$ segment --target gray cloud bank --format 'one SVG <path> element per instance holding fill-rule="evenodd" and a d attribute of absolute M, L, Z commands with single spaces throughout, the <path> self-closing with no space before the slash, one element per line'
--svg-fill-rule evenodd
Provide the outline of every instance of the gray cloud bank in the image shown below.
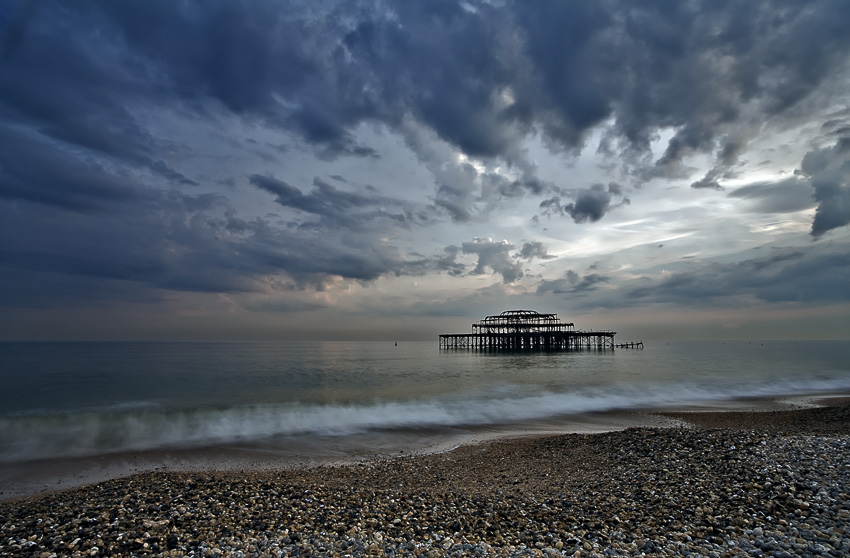
<path fill-rule="evenodd" d="M 850 277 L 850 257 L 846 244 L 822 244 L 803 248 L 772 248 L 767 254 L 748 257 L 736 262 L 715 261 L 693 262 L 683 269 L 658 276 L 642 276 L 624 281 L 614 281 L 612 277 L 592 271 L 584 275 L 570 270 L 563 278 L 540 281 L 536 292 L 537 296 L 558 295 L 569 298 L 575 308 L 620 308 L 653 304 L 672 304 L 677 306 L 697 308 L 739 307 L 743 304 L 760 303 L 782 303 L 811 305 L 850 301 L 850 291 L 846 288 Z"/>
<path fill-rule="evenodd" d="M 729 304 L 722 302 L 730 293 L 764 302 L 805 303 L 823 303 L 833 301 L 850 301 L 850 291 L 846 288 L 850 273 L 850 255 L 844 249 L 846 245 L 803 251 L 795 249 L 779 249 L 769 255 L 733 263 L 710 262 L 697 266 L 692 270 L 674 273 L 667 278 L 628 290 L 626 295 L 637 303 L 648 302 L 684 303 L 689 305 Z"/>
<path fill-rule="evenodd" d="M 542 212 L 581 223 L 595 222 L 628 200 L 617 186 L 553 184 L 541 180 L 522 143 L 538 135 L 551 151 L 569 156 L 584 146 L 592 130 L 605 129 L 598 149 L 622 166 L 623 175 L 635 186 L 652 177 L 683 177 L 687 155 L 708 154 L 714 167 L 694 185 L 714 187 L 734 169 L 753 132 L 765 123 L 797 122 L 808 106 L 827 106 L 843 93 L 850 59 L 850 3 L 840 0 L 798 2 L 514 1 L 307 2 L 255 1 L 18 2 L 2 0 L 0 38 L 0 260 L 6 304 L 45 304 L 58 277 L 97 277 L 107 281 L 131 280 L 151 287 L 206 292 L 236 292 L 256 290 L 263 276 L 283 274 L 282 289 L 321 285 L 330 275 L 367 282 L 386 275 L 465 274 L 458 253 L 478 258 L 472 273 L 495 273 L 508 283 L 524 277 L 518 259 L 546 258 L 536 244 L 521 247 L 479 238 L 433 256 L 411 257 L 385 239 L 400 230 L 424 229 L 442 221 L 472 222 L 510 198 L 539 197 Z M 152 115 L 178 115 L 182 122 L 238 121 L 282 132 L 325 161 L 349 157 L 377 160 L 383 155 L 357 135 L 358 126 L 376 126 L 399 135 L 434 177 L 433 203 L 418 205 L 349 185 L 339 175 L 339 188 L 316 177 L 309 190 L 282 173 L 222 176 L 215 179 L 266 193 L 286 219 L 239 215 L 223 194 L 199 193 L 209 180 L 187 165 L 194 148 L 162 136 Z M 850 222 L 849 114 L 843 113 L 823 126 L 832 143 L 813 149 L 801 162 L 797 181 L 809 187 L 817 207 L 811 233 L 817 237 Z M 515 178 L 449 160 L 449 150 L 512 170 Z M 110 289 L 71 281 L 79 298 L 98 297 Z M 585 291 L 605 281 L 589 276 L 556 288 Z M 674 131 L 659 157 L 652 159 L 650 148 L 662 129 Z"/>

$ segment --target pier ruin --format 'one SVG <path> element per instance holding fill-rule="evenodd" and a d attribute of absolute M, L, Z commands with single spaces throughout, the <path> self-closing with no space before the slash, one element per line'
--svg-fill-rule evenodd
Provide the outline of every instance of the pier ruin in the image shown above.
<path fill-rule="evenodd" d="M 505 351 L 540 350 L 547 351 L 596 350 L 612 350 L 616 347 L 643 348 L 642 342 L 615 344 L 614 339 L 616 332 L 608 330 L 595 331 L 575 329 L 574 323 L 561 322 L 556 314 L 546 314 L 531 310 L 508 310 L 497 315 L 489 316 L 472 324 L 472 333 L 439 334 L 440 349 L 457 349 Z"/>

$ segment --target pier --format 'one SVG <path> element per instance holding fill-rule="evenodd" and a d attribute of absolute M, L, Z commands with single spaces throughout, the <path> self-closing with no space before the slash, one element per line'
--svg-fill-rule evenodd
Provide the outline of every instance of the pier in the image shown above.
<path fill-rule="evenodd" d="M 616 347 L 623 348 L 643 348 L 642 342 L 634 342 L 615 344 L 614 339 L 616 332 L 608 330 L 597 331 L 576 329 L 573 323 L 561 322 L 556 314 L 545 314 L 530 310 L 509 310 L 473 323 L 471 333 L 447 334 L 439 334 L 440 349 L 462 349 L 488 351 L 515 351 L 532 350 L 555 351 L 590 350 L 612 350 Z"/>

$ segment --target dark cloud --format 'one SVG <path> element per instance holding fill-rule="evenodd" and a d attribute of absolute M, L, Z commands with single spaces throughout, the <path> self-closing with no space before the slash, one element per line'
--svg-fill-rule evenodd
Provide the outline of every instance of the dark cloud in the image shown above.
<path fill-rule="evenodd" d="M 593 273 L 582 276 L 570 269 L 563 278 L 552 280 L 545 280 L 540 282 L 536 291 L 539 296 L 546 293 L 563 294 L 581 294 L 591 292 L 597 290 L 602 284 L 609 283 L 611 279 L 604 275 Z"/>
<path fill-rule="evenodd" d="M 810 233 L 816 238 L 833 229 L 848 225 L 850 221 L 850 136 L 842 138 L 834 147 L 813 150 L 806 155 L 801 164 L 800 173 L 809 183 L 814 191 L 813 197 L 818 204 Z"/>
<path fill-rule="evenodd" d="M 70 147 L 78 157 L 93 154 L 143 167 L 167 180 L 189 185 L 197 184 L 163 160 L 163 155 L 168 149 L 168 142 L 154 137 L 135 111 L 163 99 L 172 105 L 176 98 L 175 93 L 154 80 L 141 59 L 142 53 L 130 51 L 110 32 L 100 33 L 98 27 L 104 20 L 97 9 L 89 11 L 81 4 L 67 11 L 53 2 L 33 2 L 26 22 L 19 31 L 15 46 L 0 61 L 0 116 L 16 126 L 9 128 L 24 136 L 37 131 L 39 135 Z"/>
<path fill-rule="evenodd" d="M 258 175 L 252 175 L 249 182 L 259 188 L 275 195 L 275 201 L 282 206 L 294 208 L 308 213 L 333 219 L 340 219 L 353 212 L 361 211 L 365 208 L 373 206 L 375 202 L 368 197 L 353 193 L 343 192 L 318 179 L 314 180 L 314 190 L 308 195 L 303 194 L 299 189 L 281 180 L 266 176 Z"/>
<path fill-rule="evenodd" d="M 481 197 L 471 194 L 468 169 L 457 168 L 458 177 L 437 177 L 437 204 L 458 221 L 470 220 L 476 203 L 525 195 L 543 195 L 548 188 L 525 159 L 520 142 L 539 132 L 552 150 L 581 149 L 593 127 L 612 122 L 603 145 L 625 165 L 644 160 L 660 129 L 675 130 L 662 156 L 651 164 L 652 173 L 671 176 L 682 172 L 682 159 L 692 153 L 714 154 L 716 168 L 693 186 L 719 188 L 719 178 L 737 162 L 755 124 L 779 117 L 819 92 L 825 82 L 845 74 L 850 46 L 850 7 L 841 0 L 811 1 L 805 10 L 780 1 L 667 3 L 648 0 L 591 3 L 554 1 L 498 3 L 419 0 L 386 6 L 369 2 L 169 2 L 161 0 L 148 2 L 19 3 L 4 40 L 6 45 L 0 80 L 0 111 L 52 138 L 146 168 L 175 183 L 196 183 L 158 154 L 167 146 L 149 130 L 144 113 L 155 104 L 185 115 L 207 116 L 221 111 L 298 135 L 322 157 L 379 157 L 374 147 L 358 143 L 355 131 L 362 124 L 379 124 L 402 134 L 411 121 L 470 157 L 502 161 L 521 169 L 520 178 L 509 180 L 495 173 L 477 179 Z M 595 221 L 606 211 L 603 196 L 580 191 L 569 212 L 577 222 Z M 825 215 L 819 220 L 831 226 L 835 218 Z"/>
<path fill-rule="evenodd" d="M 692 183 L 690 188 L 699 189 L 705 189 L 724 190 L 724 187 L 720 185 L 717 179 L 716 172 L 710 171 L 701 179 Z"/>
<path fill-rule="evenodd" d="M 612 184 L 606 187 L 600 184 L 595 184 L 589 188 L 575 190 L 570 193 L 576 198 L 574 202 L 563 204 L 559 195 L 539 203 L 539 207 L 543 210 L 543 214 L 550 217 L 554 215 L 569 215 L 575 223 L 594 222 L 600 220 L 610 209 L 631 203 L 628 198 L 623 198 L 620 202 L 612 204 L 615 195 L 622 195 L 622 188 L 616 184 Z"/>
<path fill-rule="evenodd" d="M 22 0 L 16 4 L 14 8 L 7 11 L 2 19 L 3 26 L 0 30 L 0 59 L 13 53 L 16 49 L 19 42 L 29 26 L 32 15 L 36 6 L 36 0 Z"/>
<path fill-rule="evenodd" d="M 391 123 L 410 115 L 436 133 L 440 138 L 472 157 L 500 157 L 508 152 L 516 138 L 511 128 L 511 119 L 500 106 L 499 90 L 512 81 L 512 56 L 502 38 L 510 31 L 505 12 L 478 4 L 479 13 L 468 12 L 457 2 L 417 2 L 395 4 L 387 11 L 377 10 L 343 36 L 345 53 L 359 76 L 368 78 L 371 90 L 380 93 L 381 118 Z"/>
<path fill-rule="evenodd" d="M 668 126 L 678 129 L 657 164 L 659 172 L 680 164 L 683 156 L 693 152 L 715 153 L 720 170 L 734 163 L 747 140 L 747 128 L 751 123 L 781 115 L 817 90 L 836 68 L 846 70 L 847 34 L 842 31 L 850 16 L 847 5 L 840 2 L 825 2 L 810 6 L 811 10 L 799 10 L 797 6 L 780 2 L 701 2 L 672 6 L 666 3 L 641 2 L 631 5 L 624 18 L 627 35 L 624 46 L 631 45 L 625 68 L 630 86 L 622 91 L 624 102 L 615 115 L 619 132 L 630 140 L 629 146 L 648 145 L 655 125 Z M 824 34 L 824 40 L 814 39 L 813 29 Z"/>
<path fill-rule="evenodd" d="M 657 302 L 696 305 L 718 304 L 723 300 L 741 300 L 734 297 L 749 297 L 753 299 L 768 302 L 824 303 L 850 300 L 850 291 L 845 287 L 850 279 L 850 254 L 839 246 L 804 251 L 784 249 L 767 256 L 734 263 L 706 263 L 685 271 L 673 273 L 668 278 L 632 289 L 626 289 L 625 297 L 638 303 Z"/>
<path fill-rule="evenodd" d="M 522 248 L 515 256 L 526 260 L 531 261 L 535 258 L 546 260 L 556 258 L 556 256 L 549 255 L 545 244 L 539 241 L 533 241 L 531 242 L 524 243 Z"/>
<path fill-rule="evenodd" d="M 752 204 L 753 210 L 762 213 L 789 213 L 808 209 L 815 205 L 812 195 L 810 185 L 800 177 L 795 176 L 773 182 L 758 182 L 741 187 L 729 193 L 729 197 L 748 201 Z"/>
<path fill-rule="evenodd" d="M 794 175 L 782 180 L 756 183 L 739 188 L 730 193 L 730 197 L 752 200 L 755 211 L 767 213 L 786 213 L 807 209 L 816 205 L 816 212 L 812 223 L 811 234 L 817 238 L 829 231 L 850 224 L 850 136 L 843 133 L 837 133 L 837 142 L 832 146 L 812 150 L 806 154 Z M 835 127 L 840 120 L 834 120 L 830 127 Z"/>
<path fill-rule="evenodd" d="M 610 207 L 612 196 L 602 185 L 595 185 L 588 189 L 581 190 L 576 197 L 576 202 L 565 205 L 564 210 L 576 223 L 580 223 L 588 221 L 595 222 L 602 218 Z"/>
<path fill-rule="evenodd" d="M 461 253 L 461 248 L 454 246 L 449 246 L 444 249 L 444 255 L 437 259 L 436 269 L 440 271 L 445 271 L 453 276 L 460 276 L 464 274 L 466 270 L 466 266 L 456 261 L 457 256 Z"/>
<path fill-rule="evenodd" d="M 537 296 L 568 295 L 572 307 L 578 309 L 644 307 L 653 304 L 665 304 L 689 308 L 744 307 L 765 304 L 785 304 L 786 308 L 822 306 L 850 301 L 850 291 L 845 287 L 850 277 L 850 251 L 847 244 L 818 243 L 802 249 L 788 248 L 773 248 L 767 255 L 732 263 L 716 261 L 699 262 L 694 261 L 682 270 L 665 274 L 659 278 L 645 276 L 635 279 L 623 279 L 616 276 L 591 273 L 582 276 L 571 270 L 559 279 L 540 281 L 536 291 Z"/>
<path fill-rule="evenodd" d="M 0 266 L 16 271 L 0 278 L 3 302 L 17 307 L 43 303 L 60 304 L 55 293 L 69 294 L 70 285 L 77 290 L 64 303 L 109 299 L 113 294 L 124 303 L 153 296 L 156 291 L 171 290 L 210 293 L 246 293 L 298 289 L 321 290 L 332 277 L 369 282 L 385 275 L 419 275 L 437 268 L 437 261 L 427 258 L 412 261 L 399 255 L 393 245 L 372 243 L 370 236 L 363 237 L 344 231 L 326 231 L 322 236 L 296 229 L 280 229 L 261 219 L 246 220 L 239 218 L 220 201 L 163 193 L 150 195 L 138 204 L 112 207 L 109 213 L 68 212 L 64 207 L 48 206 L 32 212 L 30 204 L 0 205 Z"/>
<path fill-rule="evenodd" d="M 850 302 L 850 291 L 845 287 L 850 277 L 850 253 L 847 243 L 816 243 L 803 249 L 791 248 L 773 248 L 765 255 L 736 262 L 720 261 L 693 261 L 679 271 L 664 274 L 659 278 L 646 276 L 635 279 L 625 279 L 614 275 L 592 272 L 582 275 L 571 270 L 558 279 L 539 281 L 536 291 L 536 296 L 566 295 L 575 309 L 643 307 L 652 304 L 665 304 L 689 308 L 746 307 L 750 305 L 784 304 L 788 309 Z"/>
<path fill-rule="evenodd" d="M 390 221 L 393 226 L 408 228 L 413 225 L 421 225 L 431 220 L 424 208 L 376 195 L 365 195 L 340 190 L 318 178 L 314 178 L 312 190 L 308 195 L 284 181 L 272 177 L 252 174 L 249 178 L 250 183 L 260 189 L 275 195 L 275 201 L 282 206 L 291 208 L 320 217 L 324 226 L 336 228 L 347 228 L 352 230 L 367 229 L 374 229 L 378 221 Z M 388 210 L 391 206 L 395 211 Z"/>
<path fill-rule="evenodd" d="M 490 238 L 475 238 L 470 242 L 462 242 L 462 250 L 464 254 L 476 254 L 478 258 L 477 264 L 472 274 L 484 274 L 489 267 L 493 272 L 501 275 L 504 283 L 511 283 L 523 277 L 522 265 L 510 259 L 510 252 L 515 249 L 514 245 L 505 240 L 495 241 Z"/>
<path fill-rule="evenodd" d="M 108 173 L 98 162 L 82 160 L 63 150 L 53 143 L 37 136 L 33 137 L 15 132 L 4 126 L 0 126 L 0 142 L 4 147 L 0 151 L 0 197 L 9 200 L 23 200 L 83 212 L 104 211 L 116 204 L 136 202 L 147 195 L 134 179 Z"/>
<path fill-rule="evenodd" d="M 157 288 L 205 292 L 240 291 L 250 288 L 251 277 L 240 273 L 224 244 L 216 241 L 214 232 L 202 212 L 214 208 L 217 202 L 213 199 L 149 192 L 146 196 L 130 204 L 109 206 L 111 211 L 83 212 L 56 205 L 36 207 L 26 203 L 0 205 L 0 218 L 3 240 L 0 244 L 0 263 L 4 268 L 17 270 L 15 274 L 3 275 L 3 292 L 9 295 L 8 304 L 24 306 L 57 303 L 55 293 L 69 295 L 66 303 L 101 300 L 117 294 L 126 302 L 145 299 Z"/>
<path fill-rule="evenodd" d="M 49 141 L 30 144 L 11 144 L 21 151 L 0 151 L 0 265 L 5 270 L 0 280 L 3 304 L 18 307 L 145 300 L 162 298 L 161 291 L 187 291 L 205 293 L 265 293 L 298 289 L 321 290 L 333 278 L 368 282 L 387 275 L 419 275 L 441 268 L 437 258 L 406 258 L 391 244 L 376 238 L 425 217 L 410 212 L 391 213 L 378 207 L 396 202 L 339 191 L 318 180 L 311 194 L 304 194 L 283 182 L 260 176 L 256 182 L 275 194 L 284 205 L 335 223 L 320 230 L 279 227 L 266 218 L 241 218 L 225 198 L 215 194 L 188 195 L 177 190 L 162 190 L 52 151 Z M 339 213 L 348 213 L 352 224 L 361 218 L 369 220 L 347 229 Z M 273 299 L 266 304 L 284 304 Z"/>
<path fill-rule="evenodd" d="M 475 273 L 495 272 L 507 284 L 524 277 L 519 259 L 548 258 L 544 246 L 477 239 L 428 258 L 392 245 L 393 234 L 434 224 L 443 215 L 462 224 L 485 220 L 491 210 L 520 197 L 534 197 L 543 215 L 569 217 L 576 223 L 596 222 L 627 199 L 621 186 L 551 183 L 539 176 L 526 140 L 539 138 L 555 153 L 573 153 L 585 147 L 591 132 L 603 131 L 601 150 L 637 178 L 684 176 L 696 187 L 718 188 L 733 172 L 751 137 L 769 121 L 774 130 L 844 98 L 850 55 L 850 4 L 842 0 L 813 0 L 803 10 L 794 2 L 607 0 L 603 2 L 414 0 L 398 3 L 265 0 L 242 2 L 187 0 L 40 2 L 0 0 L 0 266 L 0 291 L 8 304 L 38 304 L 62 295 L 78 301 L 151 297 L 163 289 L 228 294 L 323 287 L 336 278 L 368 282 L 387 275 L 466 274 L 459 255 L 476 255 Z M 259 139 L 247 144 L 251 153 L 272 147 L 290 156 L 305 150 L 323 159 L 356 158 L 366 167 L 383 154 L 362 139 L 364 129 L 401 138 L 433 178 L 428 205 L 407 202 L 405 196 L 357 186 L 354 172 L 304 184 L 301 172 L 264 155 L 263 168 L 233 165 L 232 176 L 199 177 L 197 171 L 211 157 L 205 134 L 242 135 L 248 130 Z M 756 211 L 783 212 L 805 207 L 799 188 L 808 185 L 817 208 L 811 232 L 816 238 L 849 223 L 847 114 L 837 111 L 820 128 L 834 145 L 811 150 L 794 179 L 739 188 L 728 195 L 751 202 Z M 680 274 L 660 288 L 635 289 L 637 298 L 712 296 L 726 284 L 763 297 L 787 300 L 795 284 L 802 300 L 835 287 L 828 277 L 804 283 L 805 262 L 842 273 L 840 254 L 818 260 L 806 253 L 802 258 L 706 268 L 706 276 Z M 252 216 L 210 189 L 226 183 L 237 196 L 247 173 L 249 184 L 274 200 L 274 215 Z M 594 273 L 541 287 L 544 292 L 591 292 L 609 279 Z M 702 179 L 694 180 L 687 159 L 693 154 L 708 155 L 714 162 Z M 663 136 L 669 139 L 656 157 L 649 148 Z M 421 184 L 398 183 L 398 189 L 421 189 Z"/>

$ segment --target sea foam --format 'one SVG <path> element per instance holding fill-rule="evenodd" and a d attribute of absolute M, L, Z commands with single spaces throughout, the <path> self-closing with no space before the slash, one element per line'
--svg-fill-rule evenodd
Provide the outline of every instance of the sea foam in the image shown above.
<path fill-rule="evenodd" d="M 683 408 L 745 397 L 775 397 L 810 393 L 821 394 L 850 391 L 850 378 L 821 376 L 817 378 L 731 385 L 703 384 L 691 382 L 646 384 L 619 383 L 604 387 L 587 387 L 567 392 L 533 391 L 526 385 L 506 385 L 459 394 L 402 401 L 378 400 L 365 403 L 274 403 L 186 408 L 172 408 L 150 403 L 140 402 L 78 412 L 22 414 L 0 418 L 0 461 L 7 462 L 92 455 L 123 451 L 194 447 L 261 440 L 275 436 L 338 436 L 374 430 L 500 425 L 596 412 L 667 407 Z"/>

